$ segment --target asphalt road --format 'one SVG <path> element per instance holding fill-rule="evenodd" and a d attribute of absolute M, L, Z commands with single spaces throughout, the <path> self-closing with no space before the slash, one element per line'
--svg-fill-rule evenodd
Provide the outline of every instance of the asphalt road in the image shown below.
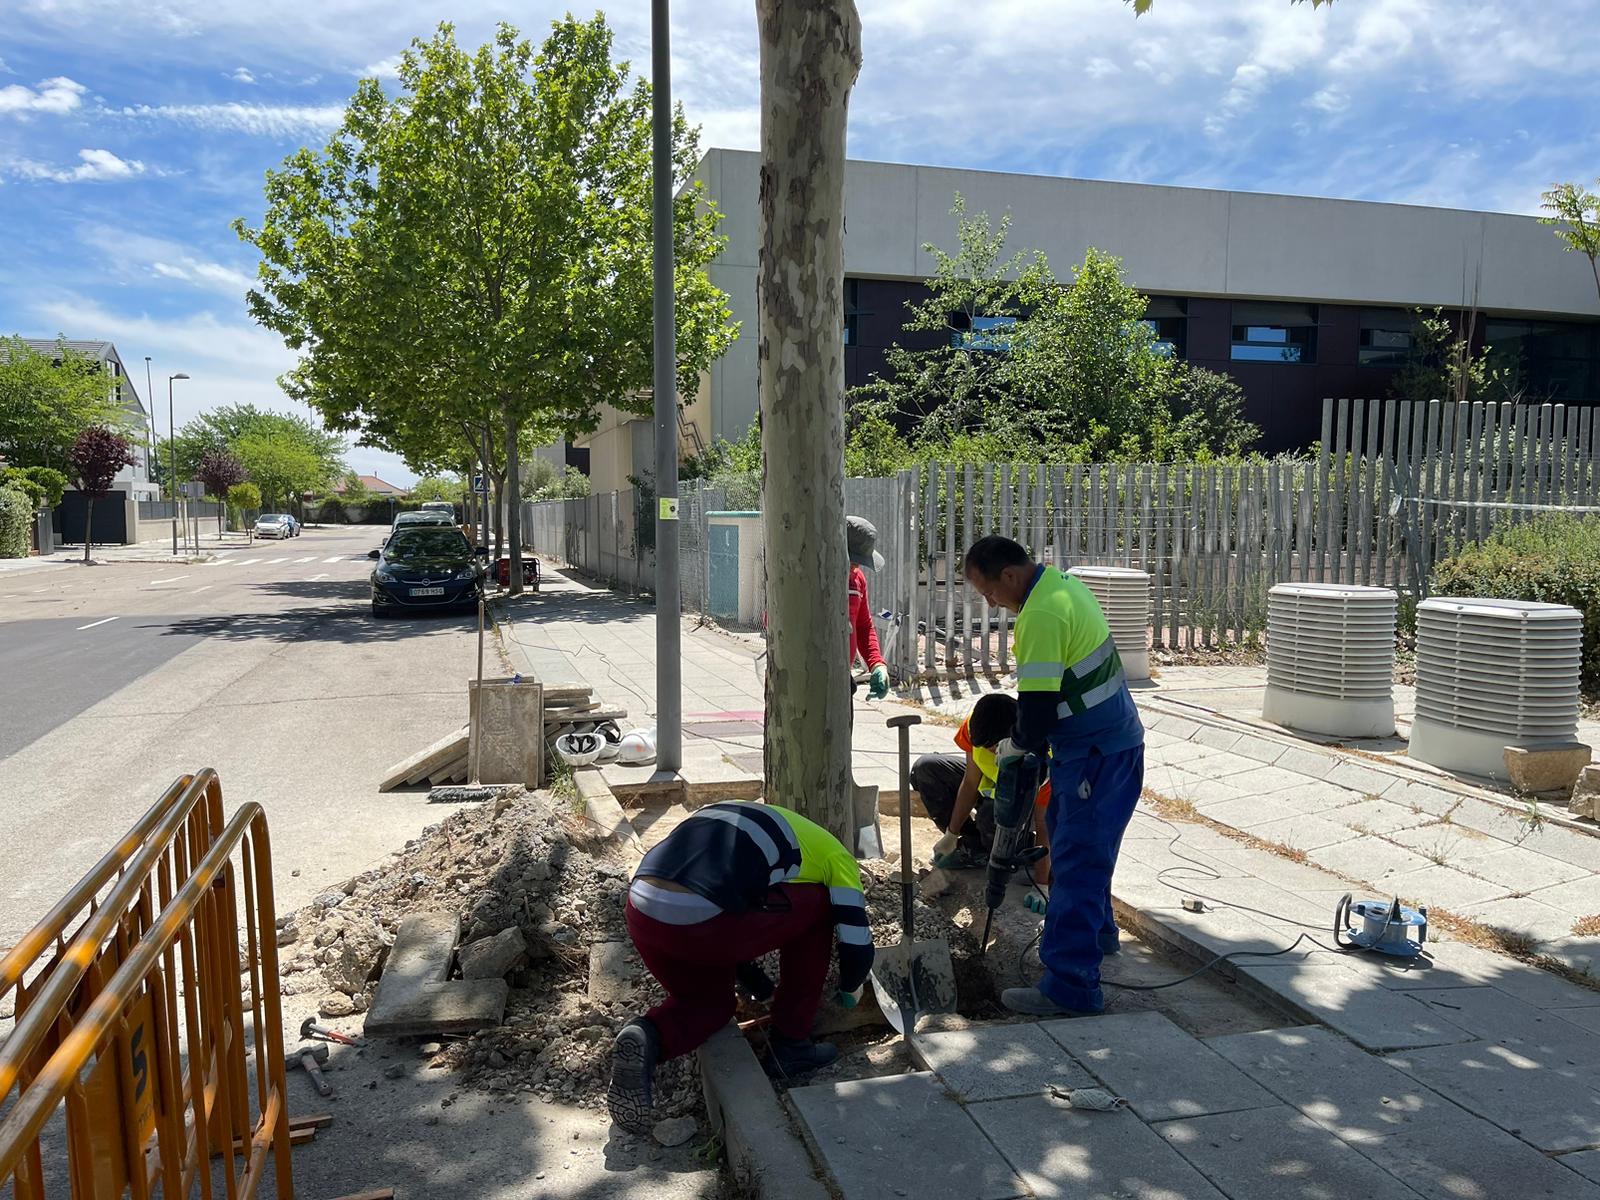
<path fill-rule="evenodd" d="M 461 615 L 373 619 L 368 610 L 368 557 L 379 530 L 309 529 L 299 538 L 221 553 L 212 563 L 124 563 L 7 572 L 0 582 L 0 947 L 15 939 L 181 774 L 207 765 L 218 769 L 228 810 L 249 799 L 265 805 L 271 830 L 279 908 L 297 903 L 369 865 L 444 814 L 428 807 L 426 791 L 377 794 L 376 783 L 388 765 L 465 723 L 467 678 L 476 664 L 476 621 Z"/>

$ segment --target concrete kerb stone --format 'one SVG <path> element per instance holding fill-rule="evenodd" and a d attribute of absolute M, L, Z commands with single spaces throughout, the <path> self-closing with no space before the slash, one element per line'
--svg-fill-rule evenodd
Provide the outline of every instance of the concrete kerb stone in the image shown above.
<path fill-rule="evenodd" d="M 775 1200 L 831 1200 L 830 1190 L 824 1183 L 802 1137 L 744 1037 L 730 1024 L 711 1038 L 696 1052 L 709 1120 L 722 1138 L 732 1176 L 755 1196 Z"/>

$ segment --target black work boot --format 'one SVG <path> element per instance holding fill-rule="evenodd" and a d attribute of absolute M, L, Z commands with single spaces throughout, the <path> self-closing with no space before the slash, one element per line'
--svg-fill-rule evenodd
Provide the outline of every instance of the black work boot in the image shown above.
<path fill-rule="evenodd" d="M 611 1080 L 607 1096 L 608 1109 L 614 1122 L 631 1132 L 641 1134 L 648 1133 L 651 1127 L 652 1091 L 653 1072 L 658 1060 L 660 1045 L 659 1034 L 649 1018 L 639 1017 L 622 1028 L 614 1041 Z"/>
<path fill-rule="evenodd" d="M 837 1048 L 831 1043 L 814 1041 L 810 1039 L 789 1039 L 774 1033 L 769 1036 L 769 1053 L 764 1064 L 769 1075 L 778 1079 L 794 1079 L 828 1065 L 838 1058 Z"/>
<path fill-rule="evenodd" d="M 735 970 L 736 984 L 741 993 L 753 1001 L 764 1003 L 770 1001 L 775 993 L 775 985 L 757 961 L 751 961 L 737 964 Z"/>

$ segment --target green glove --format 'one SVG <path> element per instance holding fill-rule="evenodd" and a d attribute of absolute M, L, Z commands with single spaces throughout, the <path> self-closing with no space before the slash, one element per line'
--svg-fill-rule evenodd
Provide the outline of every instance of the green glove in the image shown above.
<path fill-rule="evenodd" d="M 848 992 L 840 990 L 836 992 L 835 1000 L 838 1006 L 844 1008 L 853 1008 L 857 1005 L 861 991 L 853 992 Z"/>
<path fill-rule="evenodd" d="M 889 690 L 889 677 L 886 665 L 880 664 L 872 668 L 869 689 L 869 698 L 877 700 L 885 698 Z"/>

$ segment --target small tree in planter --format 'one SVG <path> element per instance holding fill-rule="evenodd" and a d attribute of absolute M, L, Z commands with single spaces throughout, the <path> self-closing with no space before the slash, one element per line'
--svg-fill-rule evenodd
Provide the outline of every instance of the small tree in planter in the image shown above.
<path fill-rule="evenodd" d="M 230 487 L 227 492 L 227 503 L 240 511 L 241 522 L 247 531 L 249 544 L 253 545 L 253 523 L 245 518 L 245 512 L 259 509 L 261 502 L 260 491 L 255 484 L 248 482 L 239 482 Z"/>
<path fill-rule="evenodd" d="M 129 440 L 103 426 L 91 426 L 79 435 L 69 454 L 69 469 L 77 487 L 86 496 L 84 564 L 89 564 L 92 546 L 92 512 L 95 501 L 108 495 L 116 475 L 122 468 L 133 464 L 135 460 Z"/>
<path fill-rule="evenodd" d="M 207 494 L 215 499 L 219 505 L 218 524 L 220 537 L 224 531 L 225 510 L 232 487 L 244 482 L 247 473 L 239 458 L 229 450 L 218 446 L 205 450 L 194 475 L 203 485 Z"/>

